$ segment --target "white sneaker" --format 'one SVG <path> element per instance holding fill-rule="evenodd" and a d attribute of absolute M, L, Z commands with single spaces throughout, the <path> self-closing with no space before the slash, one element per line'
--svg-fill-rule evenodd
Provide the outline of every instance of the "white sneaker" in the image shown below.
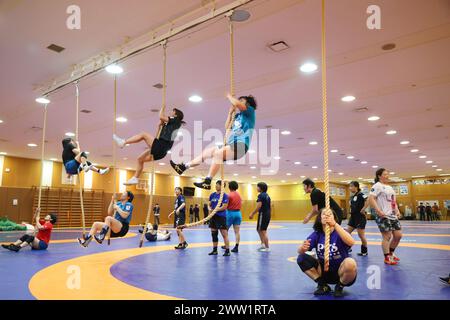
<path fill-rule="evenodd" d="M 135 177 L 130 178 L 126 183 L 123 184 L 126 185 L 137 185 L 139 183 L 139 179 Z"/>
<path fill-rule="evenodd" d="M 92 169 L 93 165 L 86 165 L 88 164 L 84 165 L 83 169 L 86 174 L 88 172 Z"/>
<path fill-rule="evenodd" d="M 113 135 L 113 139 L 117 145 L 121 148 L 123 148 L 125 145 L 125 140 L 121 138 L 114 134 Z"/>
<path fill-rule="evenodd" d="M 268 248 L 262 248 L 258 251 L 263 252 L 270 252 L 270 249 Z"/>
<path fill-rule="evenodd" d="M 104 168 L 106 169 L 101 169 L 99 170 L 99 174 L 102 175 L 107 174 L 110 170 L 110 168 Z"/>

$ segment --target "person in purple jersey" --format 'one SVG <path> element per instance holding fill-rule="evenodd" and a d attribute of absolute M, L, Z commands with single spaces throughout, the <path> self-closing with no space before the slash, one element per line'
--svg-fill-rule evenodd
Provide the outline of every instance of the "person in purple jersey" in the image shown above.
<path fill-rule="evenodd" d="M 313 295 L 326 295 L 332 291 L 328 284 L 335 284 L 334 297 L 343 297 L 343 287 L 354 285 L 357 275 L 357 265 L 355 260 L 349 257 L 348 251 L 355 242 L 351 235 L 336 222 L 338 217 L 334 211 L 323 209 L 317 218 L 313 228 L 315 230 L 298 249 L 299 257 L 298 255 L 297 263 L 302 271 L 318 284 L 317 288 Z M 325 228 L 327 224 L 330 228 L 330 241 L 329 268 L 328 272 L 324 272 Z M 316 248 L 317 259 L 306 252 Z"/>

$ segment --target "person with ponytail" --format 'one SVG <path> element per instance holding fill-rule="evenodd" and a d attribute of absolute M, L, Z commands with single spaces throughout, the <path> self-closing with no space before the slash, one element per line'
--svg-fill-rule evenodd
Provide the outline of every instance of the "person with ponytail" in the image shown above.
<path fill-rule="evenodd" d="M 401 225 L 399 220 L 401 215 L 397 206 L 395 193 L 393 188 L 389 184 L 389 175 L 387 169 L 381 168 L 376 171 L 375 182 L 371 189 L 369 199 L 369 203 L 376 213 L 376 222 L 382 235 L 382 248 L 384 256 L 385 256 L 384 263 L 390 265 L 397 265 L 400 260 L 394 253 L 395 250 L 399 244 L 402 237 Z"/>
<path fill-rule="evenodd" d="M 361 248 L 361 252 L 357 254 L 360 256 L 368 256 L 367 245 L 367 241 L 365 235 L 365 228 L 367 220 L 365 211 L 368 206 L 367 196 L 362 193 L 358 181 L 352 181 L 349 186 L 352 195 L 350 199 L 350 211 L 351 215 L 348 223 L 347 230 L 350 234 L 356 229 L 359 237 L 362 243 Z"/>

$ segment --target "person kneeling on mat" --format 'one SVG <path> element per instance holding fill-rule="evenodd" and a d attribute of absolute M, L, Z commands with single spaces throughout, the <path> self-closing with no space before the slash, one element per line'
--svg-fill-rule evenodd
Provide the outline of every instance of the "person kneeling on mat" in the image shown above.
<path fill-rule="evenodd" d="M 298 255 L 297 263 L 302 271 L 318 284 L 317 288 L 313 295 L 325 295 L 331 292 L 331 288 L 327 284 L 336 284 L 334 292 L 335 297 L 343 297 L 343 287 L 353 285 L 356 280 L 357 274 L 357 265 L 355 260 L 349 257 L 348 251 L 355 242 L 351 235 L 336 222 L 338 218 L 334 212 L 328 209 L 323 209 L 316 219 L 314 226 L 314 231 L 298 249 L 299 257 Z M 327 224 L 330 228 L 330 242 L 329 265 L 329 271 L 324 273 L 325 228 Z M 316 248 L 317 259 L 306 252 Z"/>
<path fill-rule="evenodd" d="M 151 223 L 148 223 L 147 228 L 145 235 L 145 237 L 149 242 L 162 241 L 166 241 L 170 240 L 171 236 L 171 234 L 168 230 L 164 230 L 160 229 L 159 228 L 157 224 L 152 225 Z M 139 234 L 140 233 L 144 232 L 144 228 L 142 227 L 143 228 L 139 230 Z"/>
<path fill-rule="evenodd" d="M 86 172 L 92 170 L 102 175 L 103 175 L 109 172 L 109 168 L 101 169 L 97 168 L 87 160 L 87 152 L 82 152 L 78 141 L 75 141 L 71 138 L 66 138 L 62 140 L 63 149 L 62 158 L 65 168 L 67 174 L 69 178 L 73 175 L 77 175 L 82 169 Z"/>
<path fill-rule="evenodd" d="M 3 248 L 13 251 L 17 252 L 21 249 L 29 245 L 32 250 L 46 250 L 50 241 L 52 229 L 57 220 L 57 215 L 53 213 L 46 215 L 44 219 L 40 219 L 40 209 L 38 208 L 35 213 L 36 217 L 36 228 L 38 231 L 37 235 L 33 235 L 28 232 L 15 242 L 8 245 L 2 245 Z"/>
<path fill-rule="evenodd" d="M 111 228 L 110 238 L 124 237 L 128 233 L 130 220 L 131 222 L 133 207 L 132 202 L 134 198 L 133 192 L 126 191 L 121 194 L 120 200 L 115 203 L 118 197 L 114 194 L 108 208 L 108 216 L 106 217 L 104 222 L 94 222 L 88 235 L 82 238 L 78 238 L 78 242 L 84 247 L 87 247 L 94 237 L 99 244 L 103 242 L 110 228 Z M 100 232 L 98 236 L 96 232 Z"/>
<path fill-rule="evenodd" d="M 211 219 L 209 225 L 211 231 L 213 246 L 213 250 L 208 255 L 217 255 L 218 239 L 219 229 L 225 244 L 224 248 L 225 250 L 223 256 L 230 256 L 229 242 L 228 235 L 227 219 L 228 195 L 224 192 L 221 205 L 217 210 L 215 215 Z M 221 192 L 222 185 L 221 184 L 221 180 L 216 181 L 216 192 L 212 193 L 209 198 L 209 212 L 213 211 L 217 207 Z M 224 185 L 225 188 L 225 182 Z"/>

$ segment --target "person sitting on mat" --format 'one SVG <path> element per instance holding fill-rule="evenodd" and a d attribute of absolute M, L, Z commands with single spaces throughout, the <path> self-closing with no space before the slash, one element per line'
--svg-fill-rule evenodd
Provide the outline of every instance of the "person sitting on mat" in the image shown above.
<path fill-rule="evenodd" d="M 218 240 L 218 236 L 219 230 L 223 238 L 225 246 L 224 247 L 225 251 L 223 256 L 230 256 L 229 241 L 228 234 L 227 219 L 228 195 L 224 192 L 221 205 L 217 210 L 216 214 L 211 218 L 209 223 L 209 227 L 211 231 L 213 246 L 213 250 L 208 255 L 217 255 Z M 209 212 L 213 211 L 217 207 L 221 192 L 221 180 L 216 181 L 216 192 L 212 193 L 209 198 Z M 225 188 L 225 182 L 224 185 Z"/>
<path fill-rule="evenodd" d="M 230 133 L 226 140 L 225 146 L 217 147 L 216 146 L 205 149 L 201 154 L 189 162 L 177 164 L 171 160 L 170 163 L 174 170 L 181 176 L 187 169 L 195 167 L 199 165 L 208 159 L 213 159 L 207 177 L 201 182 L 193 183 L 196 187 L 211 190 L 211 180 L 217 173 L 223 160 L 237 160 L 245 156 L 249 148 L 254 127 L 255 127 L 255 112 L 257 105 L 255 98 L 252 96 L 244 96 L 237 99 L 228 94 L 227 97 L 231 103 L 230 112 L 226 122 L 226 128 L 230 127 L 231 117 L 231 111 L 236 111 L 237 113 L 231 127 Z"/>
<path fill-rule="evenodd" d="M 175 213 L 175 226 L 179 240 L 179 244 L 174 248 L 183 250 L 187 248 L 188 244 L 185 240 L 184 234 L 182 229 L 177 227 L 185 225 L 186 216 L 185 212 L 186 208 L 185 198 L 182 194 L 182 190 L 181 187 L 176 187 L 175 190 L 176 200 L 175 198 L 174 210 L 168 216 L 169 219 Z"/>
<path fill-rule="evenodd" d="M 36 217 L 36 225 L 35 230 L 38 231 L 36 235 L 33 235 L 28 232 L 15 242 L 8 245 L 2 245 L 3 248 L 13 251 L 17 252 L 21 249 L 29 245 L 32 250 L 43 250 L 47 249 L 49 244 L 53 227 L 57 220 L 57 215 L 53 213 L 46 215 L 44 219 L 40 219 L 40 209 L 38 208 L 35 213 Z"/>
<path fill-rule="evenodd" d="M 69 178 L 73 175 L 77 175 L 82 169 L 86 172 L 92 170 L 102 175 L 103 175 L 109 172 L 109 168 L 102 169 L 98 169 L 87 160 L 87 156 L 86 152 L 82 152 L 78 141 L 75 141 L 71 138 L 66 138 L 62 140 L 63 149 L 62 156 L 63 163 L 65 167 L 66 172 Z"/>
<path fill-rule="evenodd" d="M 170 240 L 171 236 L 171 233 L 167 230 L 163 230 L 158 228 L 160 227 L 156 224 L 152 225 L 151 223 L 148 223 L 147 228 L 145 235 L 145 237 L 149 242 L 162 241 L 166 241 Z M 139 228 L 139 233 L 145 232 L 143 226 L 140 230 Z"/>
<path fill-rule="evenodd" d="M 351 235 L 337 223 L 338 216 L 332 210 L 322 209 L 314 224 L 314 231 L 298 249 L 298 255 L 297 263 L 302 271 L 310 278 L 317 283 L 317 288 L 313 295 L 325 295 L 331 292 L 331 288 L 327 284 L 335 284 L 334 297 L 343 297 L 343 287 L 349 287 L 355 283 L 357 275 L 357 266 L 356 262 L 353 258 L 349 258 L 348 249 L 356 243 Z M 324 272 L 325 228 L 327 224 L 330 228 L 329 272 Z M 316 248 L 317 259 L 306 252 Z"/>
<path fill-rule="evenodd" d="M 120 148 L 130 144 L 135 144 L 144 141 L 148 147 L 137 159 L 137 167 L 134 176 L 127 181 L 124 185 L 137 185 L 139 182 L 139 178 L 143 171 L 144 165 L 145 162 L 156 161 L 164 158 L 172 147 L 177 134 L 177 130 L 186 122 L 183 121 L 184 115 L 182 111 L 174 107 L 169 117 L 165 115 L 162 108 L 160 111 L 159 117 L 160 121 L 158 129 L 162 127 L 159 138 L 153 136 L 145 132 L 140 133 L 127 139 L 123 139 L 114 134 L 113 139 Z"/>
<path fill-rule="evenodd" d="M 103 242 L 110 228 L 111 228 L 110 238 L 124 237 L 128 232 L 133 210 L 133 206 L 132 202 L 134 198 L 133 192 L 125 191 L 120 195 L 120 199 L 116 204 L 117 196 L 118 195 L 114 194 L 108 208 L 108 216 L 106 217 L 104 222 L 94 222 L 89 233 L 86 237 L 78 238 L 78 242 L 84 247 L 87 247 L 94 237 L 99 244 Z M 100 232 L 98 236 L 96 232 Z"/>

